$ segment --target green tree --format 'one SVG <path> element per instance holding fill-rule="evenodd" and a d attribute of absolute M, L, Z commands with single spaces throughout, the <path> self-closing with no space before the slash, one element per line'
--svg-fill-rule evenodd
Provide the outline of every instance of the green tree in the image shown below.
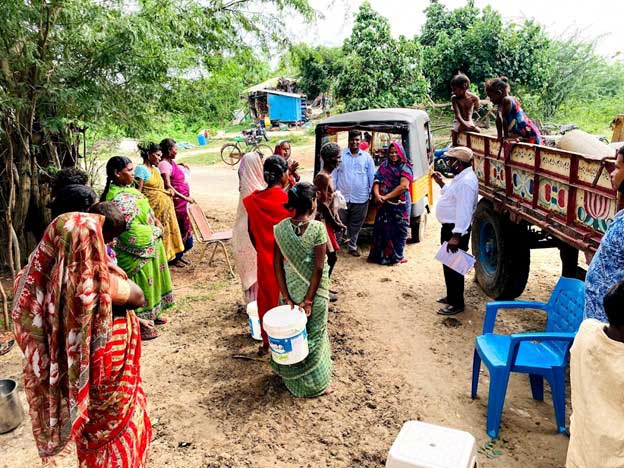
<path fill-rule="evenodd" d="M 332 90 L 336 79 L 340 73 L 343 65 L 343 53 L 340 47 L 331 48 L 322 46 L 311 47 L 305 44 L 292 45 L 289 51 L 290 60 L 299 77 L 298 84 L 301 89 L 310 99 L 314 99 L 321 93 L 327 93 Z"/>
<path fill-rule="evenodd" d="M 419 40 L 422 45 L 426 47 L 430 47 L 435 45 L 439 39 L 441 34 L 456 30 L 465 31 L 469 29 L 475 22 L 478 18 L 479 13 L 479 9 L 474 6 L 474 0 L 468 0 L 466 6 L 450 11 L 442 4 L 435 0 L 431 0 L 430 5 L 425 9 L 426 21 L 422 28 Z"/>
<path fill-rule="evenodd" d="M 271 44 L 281 33 L 281 14 L 301 14 L 312 21 L 314 13 L 305 0 L 146 0 L 140 2 L 117 0 L 100 1 L 96 0 L 5 0 L 2 6 L 0 36 L 0 162 L 3 175 L 0 181 L 0 214 L 5 222 L 0 223 L 0 243 L 11 247 L 0 252 L 0 260 L 11 265 L 13 271 L 20 265 L 18 244 L 28 252 L 27 238 L 38 237 L 49 220 L 49 213 L 46 207 L 51 173 L 60 166 L 75 164 L 79 156 L 78 137 L 81 129 L 119 128 L 126 134 L 142 135 L 159 112 L 163 97 L 169 93 L 180 77 L 199 71 L 209 77 L 213 67 L 222 65 L 213 57 L 233 55 L 252 46 Z M 258 13 L 249 13 L 252 2 L 257 8 Z"/>
<path fill-rule="evenodd" d="M 529 19 L 522 26 L 510 25 L 506 28 L 502 36 L 498 53 L 499 71 L 519 84 L 534 92 L 544 88 L 551 65 L 549 54 L 551 40 L 540 25 Z"/>
<path fill-rule="evenodd" d="M 373 10 L 368 2 L 364 2 L 358 12 L 352 34 L 343 44 L 344 66 L 337 78 L 336 91 L 337 97 L 343 100 L 347 110 L 388 107 L 404 107 L 413 105 L 424 100 L 428 91 L 428 85 L 422 73 L 421 65 L 422 59 L 422 50 L 419 43 L 402 37 L 398 41 L 391 37 L 389 21 Z"/>
<path fill-rule="evenodd" d="M 613 63 L 595 53 L 596 41 L 588 42 L 580 38 L 579 33 L 573 31 L 563 38 L 554 39 L 544 38 L 542 33 L 538 33 L 536 39 L 518 38 L 514 48 L 513 39 L 507 43 L 507 59 L 510 67 L 522 60 L 533 59 L 533 67 L 519 68 L 519 73 L 525 70 L 526 78 L 518 81 L 522 85 L 514 87 L 514 92 L 522 96 L 524 108 L 545 121 L 558 116 L 567 122 L 571 121 L 588 129 L 604 128 L 610 122 L 617 110 L 613 103 L 618 102 L 624 94 L 624 83 L 623 64 Z M 522 57 L 515 60 L 514 54 Z M 609 113 L 605 109 L 615 109 Z M 596 121 L 601 114 L 601 119 Z"/>
<path fill-rule="evenodd" d="M 480 10 L 474 7 L 471 1 L 466 6 L 450 11 L 440 4 L 434 3 L 425 10 L 427 18 L 419 40 L 425 45 L 425 73 L 431 84 L 433 97 L 447 100 L 450 93 L 449 82 L 456 73 L 462 72 L 467 74 L 483 95 L 483 84 L 487 79 L 504 74 L 515 84 L 535 91 L 542 88 L 548 67 L 547 56 L 550 41 L 541 27 L 532 21 L 526 21 L 521 25 L 503 22 L 499 13 L 490 7 Z"/>
<path fill-rule="evenodd" d="M 602 94 L 596 87 L 600 77 L 600 73 L 605 65 L 604 61 L 595 54 L 595 42 L 591 43 L 580 40 L 574 32 L 571 36 L 563 40 L 555 40 L 551 42 L 546 53 L 549 65 L 544 82 L 544 89 L 539 95 L 539 107 L 544 117 L 552 117 L 560 106 L 566 101 L 587 100 Z"/>
<path fill-rule="evenodd" d="M 241 94 L 244 89 L 255 83 L 263 81 L 269 77 L 270 70 L 267 61 L 258 58 L 251 49 L 241 51 L 233 55 L 219 54 L 210 58 L 209 72 L 197 77 L 183 77 L 172 80 L 171 85 L 171 92 L 164 95 L 159 106 L 165 113 L 162 120 L 169 120 L 173 117 L 186 121 L 187 127 L 196 130 L 203 128 L 207 122 L 215 122 L 222 126 L 233 117 L 233 111 L 241 107 Z"/>

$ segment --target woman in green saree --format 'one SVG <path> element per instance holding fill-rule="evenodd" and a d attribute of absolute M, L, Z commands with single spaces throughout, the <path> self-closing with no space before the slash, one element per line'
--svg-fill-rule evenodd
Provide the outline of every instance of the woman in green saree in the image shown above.
<path fill-rule="evenodd" d="M 306 181 L 293 186 L 288 194 L 288 202 L 285 208 L 295 210 L 295 215 L 291 218 L 286 218 L 274 227 L 275 241 L 274 267 L 282 298 L 292 307 L 297 305 L 304 310 L 308 318 L 307 327 L 309 354 L 302 362 L 292 365 L 281 365 L 272 361 L 273 370 L 282 378 L 287 389 L 296 397 L 315 397 L 332 392 L 330 385 L 332 371 L 331 352 L 327 326 L 328 316 L 329 288 L 328 266 L 326 262 L 326 252 L 327 236 L 324 224 L 313 219 L 316 208 L 316 187 Z"/>
<path fill-rule="evenodd" d="M 118 266 L 123 269 L 131 280 L 138 284 L 144 292 L 146 304 L 135 311 L 139 318 L 152 321 L 158 326 L 167 322 L 167 318 L 161 317 L 162 312 L 174 305 L 173 289 L 165 251 L 162 242 L 162 229 L 151 208 L 148 199 L 134 187 L 133 162 L 128 158 L 120 156 L 110 158 L 106 166 L 107 178 L 105 189 L 101 197 L 101 201 L 111 201 L 121 210 L 126 220 L 127 230 L 117 238 L 114 248 L 116 254 Z M 154 329 L 148 330 L 142 327 L 142 336 L 146 339 L 157 336 Z"/>

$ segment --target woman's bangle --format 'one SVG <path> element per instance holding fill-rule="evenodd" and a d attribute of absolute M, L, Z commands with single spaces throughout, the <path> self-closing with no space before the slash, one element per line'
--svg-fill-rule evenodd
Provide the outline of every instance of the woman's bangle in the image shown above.
<path fill-rule="evenodd" d="M 307 305 L 313 305 L 313 302 L 315 301 L 307 299 L 305 301 L 304 299 L 304 304 Z"/>

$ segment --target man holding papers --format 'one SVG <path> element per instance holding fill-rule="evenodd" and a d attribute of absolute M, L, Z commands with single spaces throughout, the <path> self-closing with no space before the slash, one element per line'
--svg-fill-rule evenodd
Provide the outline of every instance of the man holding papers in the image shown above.
<path fill-rule="evenodd" d="M 442 189 L 436 208 L 436 217 L 442 225 L 441 232 L 441 243 L 447 242 L 447 251 L 456 252 L 460 249 L 464 251 L 468 250 L 472 218 L 476 208 L 478 196 L 478 180 L 472 168 L 473 151 L 466 147 L 454 147 L 445 153 L 451 171 L 455 174 L 455 178 L 450 184 L 446 185 L 440 173 L 436 172 L 431 176 Z M 447 292 L 446 296 L 439 299 L 438 302 L 446 305 L 437 312 L 442 315 L 454 315 L 464 311 L 464 276 L 445 265 L 443 269 Z"/>

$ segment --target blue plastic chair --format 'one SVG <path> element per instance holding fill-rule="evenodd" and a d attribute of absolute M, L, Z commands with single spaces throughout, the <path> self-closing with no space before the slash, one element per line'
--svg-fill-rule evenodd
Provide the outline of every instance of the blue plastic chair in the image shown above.
<path fill-rule="evenodd" d="M 483 330 L 483 334 L 476 338 L 473 365 L 471 397 L 476 399 L 481 361 L 486 365 L 490 374 L 487 420 L 487 434 L 493 438 L 498 438 L 500 422 L 510 373 L 515 372 L 529 374 L 533 399 L 543 401 L 543 379 L 548 380 L 551 390 L 558 432 L 565 432 L 565 379 L 570 347 L 583 318 L 584 300 L 584 283 L 580 280 L 562 277 L 558 282 L 548 302 L 504 301 L 487 303 Z M 500 309 L 534 309 L 546 311 L 547 321 L 545 332 L 523 333 L 508 335 L 493 334 L 497 314 Z"/>

